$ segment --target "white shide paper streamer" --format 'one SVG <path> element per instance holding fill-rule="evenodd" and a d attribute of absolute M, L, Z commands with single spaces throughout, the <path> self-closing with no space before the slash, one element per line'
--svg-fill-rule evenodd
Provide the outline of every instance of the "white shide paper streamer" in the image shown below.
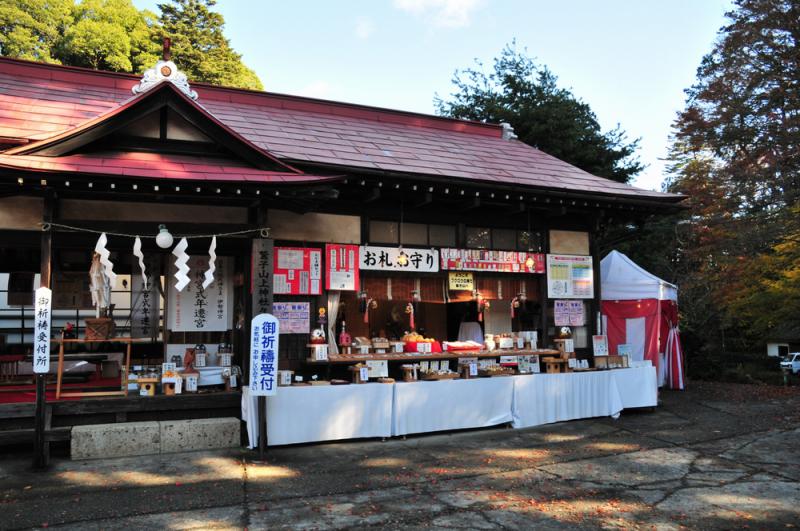
<path fill-rule="evenodd" d="M 187 264 L 190 258 L 189 255 L 185 252 L 188 247 L 188 241 L 184 236 L 171 252 L 176 258 L 175 264 L 177 268 L 177 271 L 174 276 L 177 281 L 175 287 L 177 291 L 181 291 L 190 283 L 190 279 L 187 274 L 190 270 Z"/>
<path fill-rule="evenodd" d="M 106 247 L 107 243 L 107 237 L 105 233 L 102 233 L 98 239 L 94 251 L 100 255 L 100 262 L 104 267 L 103 271 L 108 280 L 112 290 L 116 284 L 117 275 L 113 271 L 113 264 L 109 259 L 110 253 Z"/>
<path fill-rule="evenodd" d="M 211 244 L 209 250 L 209 255 L 208 268 L 205 274 L 205 278 L 202 286 L 205 290 L 210 284 L 214 282 L 215 262 L 217 256 L 215 252 L 216 246 L 216 235 L 212 239 Z"/>
<path fill-rule="evenodd" d="M 141 249 L 141 239 L 137 236 L 135 239 L 133 249 L 133 254 L 138 258 L 138 262 L 140 267 L 143 285 L 146 292 L 148 289 L 148 283 L 146 273 L 146 268 L 144 260 L 144 256 Z"/>

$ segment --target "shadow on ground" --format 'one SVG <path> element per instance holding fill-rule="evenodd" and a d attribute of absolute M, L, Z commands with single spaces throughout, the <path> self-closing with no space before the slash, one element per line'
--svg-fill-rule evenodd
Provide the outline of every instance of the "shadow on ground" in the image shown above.
<path fill-rule="evenodd" d="M 57 461 L 47 473 L 30 472 L 26 455 L 7 455 L 0 459 L 0 529 L 50 528 L 73 529 L 342 529 L 355 527 L 469 529 L 535 528 L 540 529 L 595 528 L 666 529 L 693 528 L 790 528 L 800 523 L 800 417 L 800 393 L 731 384 L 699 384 L 684 393 L 662 392 L 663 405 L 654 412 L 625 412 L 619 420 L 596 419 L 518 430 L 502 428 L 376 441 L 271 448 L 266 462 L 258 462 L 250 451 L 179 454 L 92 461 Z"/>

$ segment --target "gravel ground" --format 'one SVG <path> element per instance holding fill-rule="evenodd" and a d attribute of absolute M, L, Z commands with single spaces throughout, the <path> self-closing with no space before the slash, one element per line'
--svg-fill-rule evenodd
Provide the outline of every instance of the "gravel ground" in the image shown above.
<path fill-rule="evenodd" d="M 57 459 L 46 473 L 29 471 L 30 457 L 22 454 L 0 456 L 0 529 L 56 528 L 63 529 L 264 529 L 427 528 L 450 529 L 681 529 L 789 529 L 800 525 L 800 389 L 692 382 L 688 392 L 661 392 L 662 405 L 654 411 L 625 411 L 617 421 L 605 418 L 555 424 L 520 431 L 503 428 L 374 441 L 272 448 L 265 463 L 248 451 L 203 452 L 75 462 Z"/>

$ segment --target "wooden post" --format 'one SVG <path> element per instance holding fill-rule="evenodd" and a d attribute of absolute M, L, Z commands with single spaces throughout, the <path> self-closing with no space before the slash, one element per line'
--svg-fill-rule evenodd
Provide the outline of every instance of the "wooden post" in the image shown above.
<path fill-rule="evenodd" d="M 542 239 L 542 252 L 545 258 L 545 274 L 540 276 L 540 287 L 541 309 L 540 324 L 542 331 L 542 337 L 538 338 L 538 348 L 549 348 L 547 340 L 548 336 L 548 310 L 549 306 L 548 299 L 548 287 L 547 283 L 548 277 L 546 256 L 550 251 L 550 243 L 549 224 L 545 224 L 541 229 Z"/>
<path fill-rule="evenodd" d="M 36 385 L 35 420 L 34 443 L 34 453 L 33 468 L 39 470 L 46 468 L 49 462 L 49 442 L 46 442 L 46 381 L 47 373 L 37 373 L 35 377 Z M 48 227 L 48 230 L 43 230 L 41 235 L 40 264 L 40 287 L 50 288 L 51 282 L 52 246 L 52 229 Z M 55 204 L 55 197 L 52 190 L 46 190 L 43 208 L 43 223 L 52 223 Z"/>
<path fill-rule="evenodd" d="M 251 246 L 245 273 L 245 336 L 248 351 L 243 364 L 247 375 L 247 379 L 249 383 L 250 337 L 251 332 L 250 328 L 252 320 L 258 313 L 272 313 L 272 275 L 269 276 L 269 293 L 268 302 L 264 306 L 260 293 L 253 293 L 255 281 L 254 276 L 255 254 L 264 250 L 254 239 Z M 259 458 L 263 460 L 266 454 L 267 442 L 266 396 L 257 396 L 258 414 L 259 438 L 258 442 Z M 249 222 L 263 228 L 267 222 L 267 215 L 266 204 L 260 200 L 249 208 Z M 271 255 L 269 267 L 271 270 L 273 257 Z M 271 242 L 268 246 L 270 256 L 271 254 Z M 256 238 L 261 239 L 260 234 Z"/>

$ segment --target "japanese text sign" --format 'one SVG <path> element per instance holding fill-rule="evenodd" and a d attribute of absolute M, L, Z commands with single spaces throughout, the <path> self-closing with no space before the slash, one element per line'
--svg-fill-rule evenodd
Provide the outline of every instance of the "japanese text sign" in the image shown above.
<path fill-rule="evenodd" d="M 310 303 L 306 302 L 275 302 L 273 305 L 273 313 L 280 323 L 281 331 L 282 334 L 308 334 L 310 327 Z"/>
<path fill-rule="evenodd" d="M 393 247 L 361 246 L 359 254 L 359 269 L 365 270 L 401 271 L 416 272 L 439 272 L 439 251 L 434 249 L 401 249 Z M 400 256 L 402 251 L 404 257 Z"/>
<path fill-rule="evenodd" d="M 276 317 L 270 314 L 260 314 L 252 319 L 251 326 L 250 351 L 251 361 L 249 389 L 252 396 L 268 396 L 275 395 L 277 391 L 277 384 L 279 341 L 280 326 Z"/>
<path fill-rule="evenodd" d="M 359 281 L 359 271 L 357 262 L 359 254 L 359 249 L 357 245 L 326 244 L 325 250 L 326 258 L 326 290 L 333 290 L 354 291 L 358 289 Z"/>
<path fill-rule="evenodd" d="M 33 369 L 34 373 L 45 373 L 49 372 L 50 366 L 50 342 L 51 320 L 52 292 L 49 288 L 43 287 L 39 287 L 35 293 L 34 347 L 33 360 Z"/>
<path fill-rule="evenodd" d="M 322 250 L 314 248 L 301 248 L 275 247 L 275 258 L 273 272 L 274 294 L 308 295 L 320 295 L 322 286 Z"/>
<path fill-rule="evenodd" d="M 450 290 L 459 291 L 459 290 L 468 291 L 474 291 L 474 278 L 472 273 L 468 272 L 450 272 L 448 275 L 448 285 Z"/>
<path fill-rule="evenodd" d="M 441 266 L 443 270 L 479 271 L 517 273 L 545 273 L 544 254 L 537 253 L 475 249 L 464 249 L 442 248 L 441 253 Z"/>
<path fill-rule="evenodd" d="M 274 245 L 272 239 L 260 238 L 252 240 L 251 259 L 251 279 L 252 307 L 252 315 L 257 315 L 263 313 L 272 313 L 273 295 L 272 275 L 273 271 L 273 257 Z"/>
<path fill-rule="evenodd" d="M 181 292 L 174 289 L 176 281 L 174 275 L 169 276 L 170 290 L 170 298 L 168 306 L 168 328 L 173 331 L 225 331 L 231 328 L 231 320 L 233 296 L 233 266 L 231 257 L 217 257 L 216 262 L 215 281 L 206 288 L 202 286 L 208 266 L 208 256 L 191 256 L 188 263 L 190 270 L 187 274 L 191 280 Z"/>

